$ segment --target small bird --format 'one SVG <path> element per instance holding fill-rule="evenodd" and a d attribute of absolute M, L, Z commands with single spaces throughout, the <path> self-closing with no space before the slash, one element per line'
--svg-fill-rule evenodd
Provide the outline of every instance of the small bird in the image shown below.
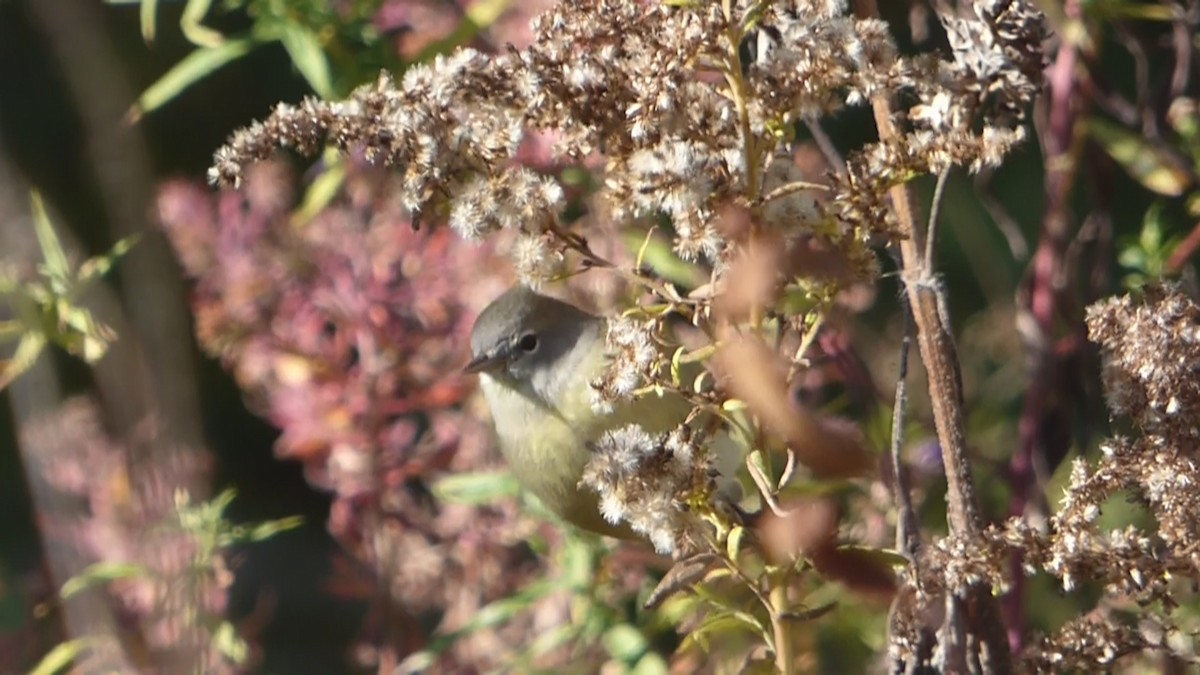
<path fill-rule="evenodd" d="M 608 414 L 593 409 L 591 382 L 602 373 L 606 362 L 606 320 L 571 305 L 517 285 L 492 302 L 477 318 L 471 334 L 472 359 L 464 371 L 481 375 L 481 387 L 493 418 L 501 450 L 518 482 L 558 516 L 586 530 L 610 536 L 634 539 L 635 535 L 626 526 L 609 524 L 600 514 L 597 495 L 578 485 L 591 454 L 590 445 L 607 431 L 635 422 L 652 435 L 668 431 L 684 420 L 691 406 L 678 396 L 646 397 L 618 406 Z"/>

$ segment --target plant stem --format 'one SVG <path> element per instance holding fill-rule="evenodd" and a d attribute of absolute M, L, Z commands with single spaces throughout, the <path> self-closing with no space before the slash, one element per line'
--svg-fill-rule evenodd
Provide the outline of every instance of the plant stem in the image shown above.
<path fill-rule="evenodd" d="M 925 233 L 920 228 L 913 194 L 909 185 L 901 184 L 890 189 L 892 204 L 903 234 L 899 246 L 907 295 L 916 325 L 919 350 L 928 376 L 929 392 L 947 480 L 948 522 L 952 536 L 971 539 L 979 536 L 982 526 L 965 440 L 962 387 L 956 348 L 942 308 L 944 304 L 933 270 L 926 266 L 922 250 Z M 990 672 L 1011 672 L 1011 654 L 996 600 L 988 587 L 977 585 L 966 589 L 950 589 L 952 596 L 946 599 L 954 611 L 949 611 L 945 640 L 947 668 L 968 663 L 967 647 L 968 617 L 973 618 L 974 629 L 987 653 L 985 662 Z M 886 93 L 880 93 L 871 100 L 880 141 L 898 140 L 900 134 L 894 126 L 891 103 Z M 855 13 L 860 18 L 880 18 L 875 0 L 854 0 Z"/>
<path fill-rule="evenodd" d="M 788 612 L 787 584 L 782 583 L 774 586 L 770 593 L 771 604 L 770 611 L 774 640 L 774 653 L 777 672 L 781 675 L 793 675 L 796 671 L 792 637 Z"/>

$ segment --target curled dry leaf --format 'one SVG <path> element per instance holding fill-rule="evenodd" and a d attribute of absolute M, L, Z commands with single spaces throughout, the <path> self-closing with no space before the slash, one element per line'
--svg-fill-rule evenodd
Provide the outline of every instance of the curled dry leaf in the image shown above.
<path fill-rule="evenodd" d="M 727 327 L 721 339 L 722 347 L 714 357 L 715 365 L 726 380 L 725 384 L 734 396 L 744 401 L 770 431 L 786 442 L 801 462 L 820 478 L 850 477 L 864 474 L 874 466 L 875 462 L 857 429 L 843 425 L 828 424 L 803 407 L 789 395 L 785 366 L 781 358 L 759 339 L 737 333 Z"/>
<path fill-rule="evenodd" d="M 764 510 L 754 525 L 755 534 L 770 559 L 777 564 L 786 564 L 802 556 L 815 558 L 835 549 L 838 524 L 838 507 L 830 498 L 790 500 L 781 505 L 780 516 L 769 509 Z"/>

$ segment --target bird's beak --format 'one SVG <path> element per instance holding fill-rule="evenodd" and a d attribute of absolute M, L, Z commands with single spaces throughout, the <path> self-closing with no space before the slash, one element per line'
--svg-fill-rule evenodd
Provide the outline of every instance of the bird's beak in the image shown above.
<path fill-rule="evenodd" d="M 492 372 L 500 369 L 506 366 L 509 361 L 508 355 L 500 351 L 489 353 L 485 353 L 475 357 L 462 369 L 465 374 L 476 374 L 486 372 Z"/>

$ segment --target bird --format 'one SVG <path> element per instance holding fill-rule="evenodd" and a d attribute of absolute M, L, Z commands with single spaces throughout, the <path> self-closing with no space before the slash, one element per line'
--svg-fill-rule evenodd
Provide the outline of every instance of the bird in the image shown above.
<path fill-rule="evenodd" d="M 590 457 L 592 443 L 609 431 L 635 422 L 651 435 L 666 432 L 683 422 L 692 406 L 679 395 L 650 396 L 619 403 L 610 411 L 596 410 L 591 383 L 603 373 L 607 360 L 607 319 L 517 284 L 489 304 L 476 319 L 470 337 L 472 356 L 463 372 L 480 375 L 480 388 L 489 407 L 500 449 L 518 483 L 560 518 L 585 530 L 603 535 L 629 539 L 638 537 L 624 523 L 612 524 L 601 515 L 597 494 L 579 484 Z"/>

